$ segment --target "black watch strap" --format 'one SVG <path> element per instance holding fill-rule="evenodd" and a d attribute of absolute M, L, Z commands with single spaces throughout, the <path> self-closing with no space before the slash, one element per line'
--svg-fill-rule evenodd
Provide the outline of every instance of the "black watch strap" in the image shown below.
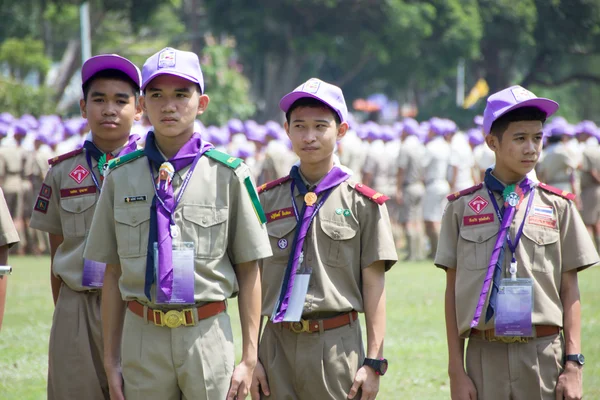
<path fill-rule="evenodd" d="M 580 353 L 576 354 L 572 354 L 566 355 L 565 359 L 565 363 L 567 361 L 571 361 L 575 362 L 581 366 L 583 366 L 585 363 L 585 357 Z"/>
<path fill-rule="evenodd" d="M 385 359 L 377 359 L 365 358 L 363 365 L 369 366 L 370 367 L 375 371 L 377 375 L 383 376 L 387 372 L 388 366 L 388 361 Z"/>

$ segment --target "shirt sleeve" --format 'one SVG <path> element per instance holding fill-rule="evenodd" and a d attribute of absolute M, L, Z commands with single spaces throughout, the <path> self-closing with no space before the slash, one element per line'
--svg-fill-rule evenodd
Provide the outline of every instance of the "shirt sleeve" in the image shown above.
<path fill-rule="evenodd" d="M 392 232 L 390 219 L 385 204 L 381 205 L 363 198 L 363 202 L 357 205 L 363 209 L 358 209 L 361 237 L 361 268 L 365 268 L 377 261 L 385 261 L 385 271 L 390 269 L 398 260 L 395 244 Z"/>
<path fill-rule="evenodd" d="M 8 245 L 10 247 L 15 244 L 19 242 L 19 237 L 15 227 L 12 220 L 8 207 L 3 194 L 2 190 L 0 188 L 0 246 Z"/>
<path fill-rule="evenodd" d="M 62 225 L 60 211 L 60 171 L 56 166 L 49 170 L 43 183 L 42 189 L 36 198 L 30 222 L 30 227 L 36 229 L 56 235 L 63 235 Z"/>
<path fill-rule="evenodd" d="M 561 250 L 562 258 L 561 262 L 562 266 L 562 271 L 565 272 L 575 269 L 579 271 L 596 264 L 600 261 L 599 257 L 591 238 L 580 215 L 575 206 L 574 202 L 568 201 L 567 207 L 564 209 L 563 214 L 560 220 L 560 228 Z"/>
<path fill-rule="evenodd" d="M 435 257 L 434 264 L 438 267 L 444 269 L 450 268 L 455 270 L 457 267 L 457 249 L 460 226 L 458 217 L 455 211 L 456 203 L 449 203 L 446 208 L 443 215 L 437 250 Z"/>
<path fill-rule="evenodd" d="M 265 224 L 261 219 L 264 215 L 254 183 L 250 175 L 250 169 L 243 164 L 236 169 L 230 185 L 230 199 L 228 239 L 228 254 L 233 264 L 238 264 L 270 257 L 272 252 Z"/>

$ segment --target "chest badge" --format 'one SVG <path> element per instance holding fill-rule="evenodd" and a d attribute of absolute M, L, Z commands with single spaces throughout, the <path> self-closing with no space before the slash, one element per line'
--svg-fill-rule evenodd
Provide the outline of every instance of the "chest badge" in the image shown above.
<path fill-rule="evenodd" d="M 478 195 L 468 203 L 469 207 L 477 214 L 480 214 L 489 204 L 489 202 L 482 197 Z"/>
<path fill-rule="evenodd" d="M 69 174 L 70 177 L 79 184 L 81 184 L 85 178 L 89 175 L 89 171 L 84 167 L 80 164 L 78 164 Z"/>
<path fill-rule="evenodd" d="M 288 241 L 284 238 L 283 238 L 278 241 L 278 247 L 283 250 L 284 249 L 288 247 Z"/>

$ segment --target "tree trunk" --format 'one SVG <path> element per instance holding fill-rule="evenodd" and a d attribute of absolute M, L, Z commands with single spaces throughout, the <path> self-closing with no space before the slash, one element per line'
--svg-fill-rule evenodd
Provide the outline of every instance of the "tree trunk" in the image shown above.
<path fill-rule="evenodd" d="M 67 47 L 64 53 L 57 73 L 56 78 L 53 82 L 48 82 L 48 85 L 54 90 L 54 101 L 58 104 L 62 98 L 65 90 L 69 83 L 73 75 L 80 65 L 81 49 L 81 41 L 78 39 L 71 39 L 68 43 Z"/>

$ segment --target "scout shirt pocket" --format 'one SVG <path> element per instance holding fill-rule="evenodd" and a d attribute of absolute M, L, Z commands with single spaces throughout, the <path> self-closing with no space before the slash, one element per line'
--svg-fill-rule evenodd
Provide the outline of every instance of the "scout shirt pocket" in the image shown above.
<path fill-rule="evenodd" d="M 523 231 L 523 245 L 519 251 L 522 251 L 526 254 L 520 253 L 520 257 L 523 261 L 526 267 L 529 267 L 533 271 L 545 273 L 552 272 L 553 266 L 552 260 L 559 260 L 559 254 L 558 244 L 559 238 L 559 231 L 551 228 L 546 228 L 530 224 L 525 224 Z"/>
<path fill-rule="evenodd" d="M 225 253 L 227 245 L 226 241 L 227 231 L 228 208 L 218 208 L 210 206 L 188 205 L 183 205 L 183 213 L 184 225 L 182 228 L 183 234 L 183 238 L 191 238 L 194 243 L 196 250 L 196 255 L 198 258 L 215 259 L 222 257 Z"/>
<path fill-rule="evenodd" d="M 469 270 L 476 270 L 487 269 L 491 254 L 493 250 L 498 232 L 498 227 L 493 223 L 488 225 L 465 228 L 463 226 L 460 231 L 460 238 L 457 245 L 458 267 L 463 267 Z"/>
<path fill-rule="evenodd" d="M 118 256 L 125 258 L 132 258 L 145 256 L 147 252 L 149 229 L 150 211 L 150 207 L 145 205 L 138 207 L 115 207 L 114 212 L 116 237 L 118 246 Z"/>
<path fill-rule="evenodd" d="M 61 210 L 61 220 L 64 237 L 81 237 L 85 236 L 91 224 L 94 210 L 92 207 L 96 202 L 96 194 L 64 198 L 60 199 Z"/>
<path fill-rule="evenodd" d="M 287 218 L 267 223 L 267 230 L 269 237 L 271 247 L 273 254 L 270 260 L 274 263 L 287 265 L 291 250 L 295 234 L 295 230 L 297 223 L 295 218 Z"/>
<path fill-rule="evenodd" d="M 319 217 L 320 227 L 329 240 L 322 244 L 320 251 L 322 258 L 327 266 L 338 268 L 342 268 L 350 265 L 352 261 L 352 257 L 354 253 L 354 248 L 349 245 L 349 241 L 357 235 L 357 229 L 351 225 L 337 221 L 332 221 L 320 218 Z"/>

